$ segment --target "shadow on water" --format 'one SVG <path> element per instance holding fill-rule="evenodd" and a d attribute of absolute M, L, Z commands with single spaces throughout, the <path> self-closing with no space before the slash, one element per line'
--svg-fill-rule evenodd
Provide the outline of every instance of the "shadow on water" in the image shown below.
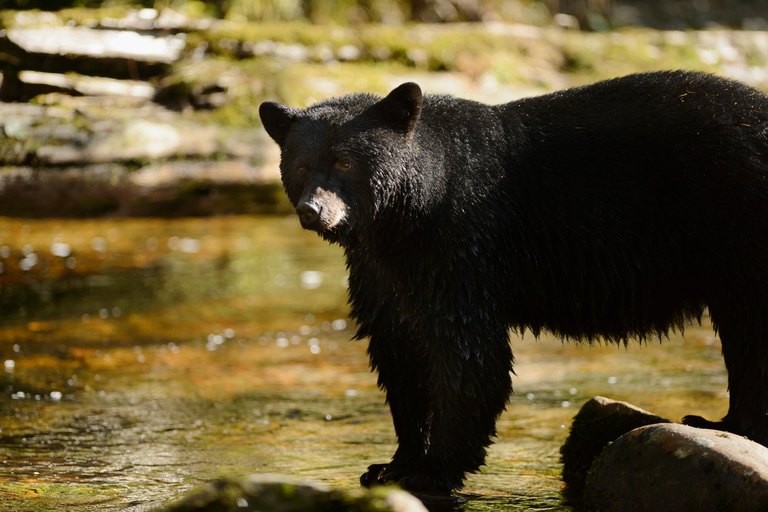
<path fill-rule="evenodd" d="M 389 412 L 367 366 L 364 342 L 350 342 L 353 331 L 346 321 L 346 273 L 341 251 L 302 231 L 293 217 L 225 217 L 208 219 L 63 221 L 22 221 L 3 218 L 0 224 L 0 453 L 0 510 L 150 510 L 221 474 L 276 472 L 342 487 L 356 487 L 360 475 L 369 464 L 387 461 L 396 447 Z M 429 502 L 433 510 L 572 510 L 563 500 L 558 451 L 577 408 L 596 393 L 626 400 L 676 420 L 688 412 L 713 417 L 724 415 L 726 380 L 719 353 L 719 343 L 709 328 L 696 326 L 662 343 L 624 348 L 564 345 L 557 340 L 513 337 L 516 360 L 515 395 L 498 425 L 498 441 L 490 449 L 487 465 L 452 502 Z"/>

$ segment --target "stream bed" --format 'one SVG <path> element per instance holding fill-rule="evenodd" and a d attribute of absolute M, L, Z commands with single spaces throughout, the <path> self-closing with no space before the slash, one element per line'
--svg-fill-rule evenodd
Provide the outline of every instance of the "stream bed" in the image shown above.
<path fill-rule="evenodd" d="M 269 471 L 351 489 L 369 464 L 388 461 L 397 445 L 385 400 L 368 368 L 365 341 L 350 341 L 355 331 L 347 318 L 345 267 L 341 250 L 302 230 L 294 216 L 224 216 L 186 219 L 23 220 L 0 218 L 0 425 L 0 509 L 18 511 L 146 511 L 183 496 L 194 487 L 217 476 Z M 727 412 L 727 378 L 720 354 L 720 343 L 707 319 L 660 343 L 588 346 L 562 342 L 551 337 L 511 336 L 516 359 L 515 394 L 498 425 L 498 441 L 490 449 L 486 468 L 470 477 L 455 506 L 455 510 L 575 510 L 563 497 L 559 451 L 577 408 L 596 394 L 629 402 L 676 421 L 687 413 L 717 419 Z"/>

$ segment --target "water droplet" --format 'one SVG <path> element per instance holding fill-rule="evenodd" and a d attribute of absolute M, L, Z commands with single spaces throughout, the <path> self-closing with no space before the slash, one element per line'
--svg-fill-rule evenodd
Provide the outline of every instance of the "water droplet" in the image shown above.
<path fill-rule="evenodd" d="M 180 245 L 180 238 L 176 236 L 173 236 L 168 239 L 167 244 L 168 248 L 172 250 L 178 250 L 178 249 Z"/>
<path fill-rule="evenodd" d="M 336 350 L 338 347 L 338 343 L 334 341 L 332 341 L 328 343 L 328 346 L 329 350 Z"/>
<path fill-rule="evenodd" d="M 15 366 L 15 361 L 11 360 L 7 360 L 4 363 L 5 370 L 11 372 L 14 370 Z"/>
<path fill-rule="evenodd" d="M 120 317 L 120 316 L 122 312 L 120 307 L 113 307 L 112 309 L 112 313 L 113 317 Z"/>
<path fill-rule="evenodd" d="M 146 240 L 146 248 L 151 251 L 156 251 L 159 246 L 159 242 L 157 238 L 153 237 L 150 238 Z"/>
<path fill-rule="evenodd" d="M 288 339 L 284 337 L 278 337 L 276 341 L 277 346 L 283 348 L 288 347 L 289 343 Z"/>
<path fill-rule="evenodd" d="M 576 395 L 578 391 L 577 388 L 570 388 L 569 390 L 569 394 L 572 395 Z"/>
<path fill-rule="evenodd" d="M 5 245 L 0 248 L 0 257 L 4 258 L 8 258 L 9 257 L 11 252 L 11 248 L 9 246 Z"/>
<path fill-rule="evenodd" d="M 570 405 L 571 405 L 569 401 L 562 401 L 561 403 L 561 407 L 566 408 L 570 407 Z"/>
<path fill-rule="evenodd" d="M 105 308 L 101 308 L 99 312 L 99 316 L 103 319 L 107 319 L 109 315 L 109 311 Z"/>
<path fill-rule="evenodd" d="M 50 393 L 50 398 L 54 400 L 60 400 L 62 397 L 63 396 L 61 392 L 57 391 L 54 391 Z"/>
<path fill-rule="evenodd" d="M 100 237 L 96 237 L 92 239 L 91 243 L 91 247 L 95 250 L 99 252 L 103 252 L 106 251 L 106 240 Z"/>
<path fill-rule="evenodd" d="M 248 501 L 244 498 L 239 496 L 236 500 L 236 504 L 238 508 L 246 508 L 249 506 Z"/>
<path fill-rule="evenodd" d="M 188 253 L 198 253 L 200 250 L 201 244 L 199 240 L 193 239 L 188 237 L 184 237 L 179 243 L 179 248 L 181 252 Z"/>
<path fill-rule="evenodd" d="M 346 328 L 346 321 L 343 319 L 338 319 L 333 321 L 331 325 L 333 330 L 342 330 Z"/>
<path fill-rule="evenodd" d="M 325 419 L 328 421 L 332 420 L 332 416 L 331 415 L 327 415 L 326 414 Z"/>
<path fill-rule="evenodd" d="M 229 339 L 233 338 L 235 334 L 233 329 L 229 328 L 224 330 L 224 336 L 228 339 Z"/>
<path fill-rule="evenodd" d="M 311 327 L 307 325 L 304 325 L 299 328 L 299 333 L 304 336 L 309 335 L 311 332 Z"/>
<path fill-rule="evenodd" d="M 74 269 L 76 266 L 76 259 L 73 257 L 69 257 L 68 259 L 67 257 L 66 264 L 67 268 L 72 269 Z"/>
<path fill-rule="evenodd" d="M 315 322 L 315 317 L 314 315 L 310 313 L 305 316 L 305 319 L 304 319 L 307 324 L 311 324 Z"/>
<path fill-rule="evenodd" d="M 84 314 L 83 313 L 82 318 L 83 323 L 89 323 L 90 319 L 90 315 L 88 314 Z"/>
<path fill-rule="evenodd" d="M 26 256 L 27 256 L 33 253 L 34 251 L 33 245 L 27 244 L 23 246 L 22 251 L 23 255 Z"/>
<path fill-rule="evenodd" d="M 36 253 L 30 253 L 23 259 L 19 261 L 19 268 L 24 271 L 28 271 L 37 263 L 38 259 Z"/>
<path fill-rule="evenodd" d="M 13 347 L 13 351 L 17 353 L 21 352 L 20 351 L 20 345 L 18 344 L 14 344 Z"/>
<path fill-rule="evenodd" d="M 348 397 L 353 397 L 357 396 L 357 391 L 353 389 L 349 389 L 345 391 L 345 396 Z"/>
<path fill-rule="evenodd" d="M 607 380 L 608 384 L 616 384 L 618 379 L 614 376 L 609 376 Z"/>
<path fill-rule="evenodd" d="M 535 398 L 535 397 L 534 393 L 528 393 L 526 396 L 527 399 L 530 400 L 534 400 Z"/>
<path fill-rule="evenodd" d="M 55 256 L 65 258 L 71 256 L 71 248 L 69 244 L 58 242 L 54 242 L 50 248 L 51 253 Z"/>
<path fill-rule="evenodd" d="M 321 348 L 317 345 L 311 345 L 310 348 L 310 352 L 313 354 L 318 354 L 321 352 Z"/>
<path fill-rule="evenodd" d="M 323 277 L 322 272 L 316 271 L 303 271 L 300 276 L 301 282 L 301 286 L 305 289 L 315 289 L 319 288 L 322 283 Z"/>

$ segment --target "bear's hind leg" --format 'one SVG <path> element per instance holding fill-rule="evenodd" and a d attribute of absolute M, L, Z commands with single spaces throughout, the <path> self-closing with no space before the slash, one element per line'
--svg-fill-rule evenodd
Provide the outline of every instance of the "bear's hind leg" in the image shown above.
<path fill-rule="evenodd" d="M 763 325 L 766 321 L 753 304 L 743 307 L 737 307 L 731 303 L 729 309 L 732 314 L 718 315 L 719 311 L 713 308 L 713 322 L 717 325 L 722 343 L 722 350 L 725 364 L 728 372 L 729 410 L 726 416 L 719 422 L 708 421 L 698 416 L 685 416 L 683 423 L 696 427 L 723 430 L 744 436 L 768 447 L 768 330 Z"/>

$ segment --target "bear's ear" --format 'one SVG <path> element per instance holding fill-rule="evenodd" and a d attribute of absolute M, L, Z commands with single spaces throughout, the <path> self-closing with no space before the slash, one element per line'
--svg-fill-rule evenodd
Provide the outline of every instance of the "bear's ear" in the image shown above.
<path fill-rule="evenodd" d="M 259 114 L 264 127 L 267 132 L 270 136 L 278 145 L 282 146 L 293 122 L 300 116 L 299 111 L 276 102 L 268 101 L 261 104 L 259 110 Z"/>
<path fill-rule="evenodd" d="M 419 86 L 415 83 L 404 83 L 393 90 L 388 95 L 373 106 L 372 109 L 376 117 L 383 120 L 394 129 L 401 132 L 405 135 L 410 135 L 414 129 L 421 113 L 422 105 L 422 92 Z"/>

